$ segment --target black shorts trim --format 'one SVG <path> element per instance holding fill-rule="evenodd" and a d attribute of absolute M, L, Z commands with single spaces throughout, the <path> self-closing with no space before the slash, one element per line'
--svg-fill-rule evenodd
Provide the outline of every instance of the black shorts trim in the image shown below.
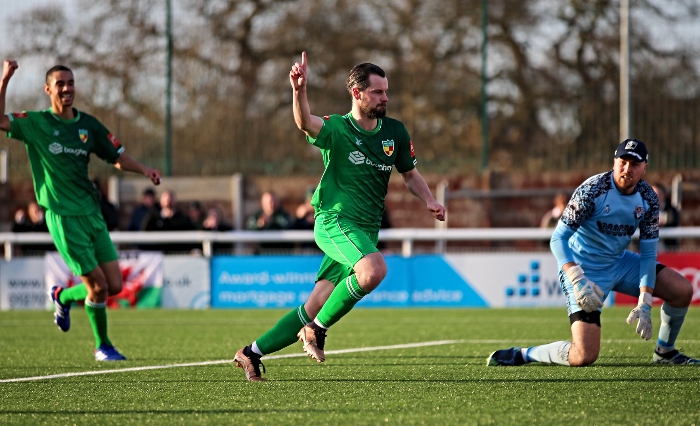
<path fill-rule="evenodd" d="M 581 321 L 587 323 L 595 324 L 601 327 L 600 318 L 601 312 L 597 310 L 589 313 L 584 311 L 575 312 L 569 316 L 570 324 L 572 324 L 577 321 Z"/>
<path fill-rule="evenodd" d="M 667 267 L 666 266 L 660 263 L 657 263 L 656 266 L 656 275 L 658 275 L 660 271 Z"/>

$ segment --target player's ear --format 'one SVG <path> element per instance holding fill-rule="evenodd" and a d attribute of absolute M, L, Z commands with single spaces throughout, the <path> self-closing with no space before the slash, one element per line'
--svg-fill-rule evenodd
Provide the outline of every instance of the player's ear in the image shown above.
<path fill-rule="evenodd" d="M 52 94 L 50 92 L 50 88 L 48 84 L 45 84 L 44 86 L 44 90 L 47 95 L 48 95 Z"/>
<path fill-rule="evenodd" d="M 361 96 L 361 94 L 359 88 L 353 86 L 352 91 L 354 99 L 359 100 L 360 100 Z"/>

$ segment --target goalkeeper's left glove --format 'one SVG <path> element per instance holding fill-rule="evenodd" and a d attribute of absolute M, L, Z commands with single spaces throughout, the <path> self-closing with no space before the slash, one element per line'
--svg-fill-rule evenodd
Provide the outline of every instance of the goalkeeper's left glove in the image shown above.
<path fill-rule="evenodd" d="M 635 320 L 638 320 L 636 331 L 643 339 L 648 340 L 651 338 L 652 332 L 651 312 L 652 300 L 653 298 L 651 293 L 646 292 L 642 292 L 639 297 L 638 305 L 631 311 L 627 319 L 627 324 L 633 324 Z"/>

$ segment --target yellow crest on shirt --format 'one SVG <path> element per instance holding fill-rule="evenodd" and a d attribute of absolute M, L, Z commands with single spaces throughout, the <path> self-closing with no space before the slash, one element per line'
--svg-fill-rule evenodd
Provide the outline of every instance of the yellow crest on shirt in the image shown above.
<path fill-rule="evenodd" d="M 394 141 L 392 140 L 384 140 L 386 141 L 382 141 L 383 149 L 384 151 L 387 156 L 391 156 L 393 154 L 394 150 Z"/>
<path fill-rule="evenodd" d="M 79 129 L 79 134 L 80 140 L 84 143 L 86 143 L 88 140 L 88 131 L 84 129 Z"/>

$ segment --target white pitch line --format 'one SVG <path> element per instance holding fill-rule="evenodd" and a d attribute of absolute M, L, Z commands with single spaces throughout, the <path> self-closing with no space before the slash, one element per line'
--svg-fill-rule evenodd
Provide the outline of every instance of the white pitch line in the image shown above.
<path fill-rule="evenodd" d="M 186 367 L 214 365 L 218 364 L 231 363 L 233 360 L 218 360 L 214 361 L 206 361 L 200 362 L 138 367 L 119 369 L 80 372 L 8 379 L 1 379 L 0 383 L 7 383 L 33 381 L 82 376 L 127 372 Z M 444 345 L 451 344 L 511 344 L 515 341 L 509 340 L 445 340 L 404 344 L 358 348 L 325 351 L 326 354 L 342 354 L 362 352 L 399 349 L 423 347 Z M 610 343 L 649 344 L 649 342 L 641 339 L 629 340 L 603 339 L 600 343 Z M 291 353 L 293 354 L 272 355 L 264 357 L 267 360 L 292 358 L 308 356 L 304 353 Z M 679 340 L 677 343 L 698 344 L 700 340 Z M 547 343 L 547 341 L 541 340 L 528 340 L 528 342 L 537 343 Z"/>
<path fill-rule="evenodd" d="M 147 366 L 119 369 L 79 372 L 30 377 L 7 379 L 0 380 L 0 383 L 7 383 L 31 381 L 44 380 L 73 377 L 139 371 L 184 367 L 201 366 L 231 363 L 233 360 L 218 360 L 210 361 L 152 366 Z M 386 350 L 412 348 L 443 345 L 461 343 L 466 342 L 462 340 L 440 340 L 442 341 L 422 342 L 409 344 L 405 344 L 336 350 L 325 351 L 326 354 L 342 354 L 360 352 Z M 295 353 L 293 354 L 273 355 L 264 357 L 268 360 L 299 357 L 307 357 L 306 353 Z"/>

